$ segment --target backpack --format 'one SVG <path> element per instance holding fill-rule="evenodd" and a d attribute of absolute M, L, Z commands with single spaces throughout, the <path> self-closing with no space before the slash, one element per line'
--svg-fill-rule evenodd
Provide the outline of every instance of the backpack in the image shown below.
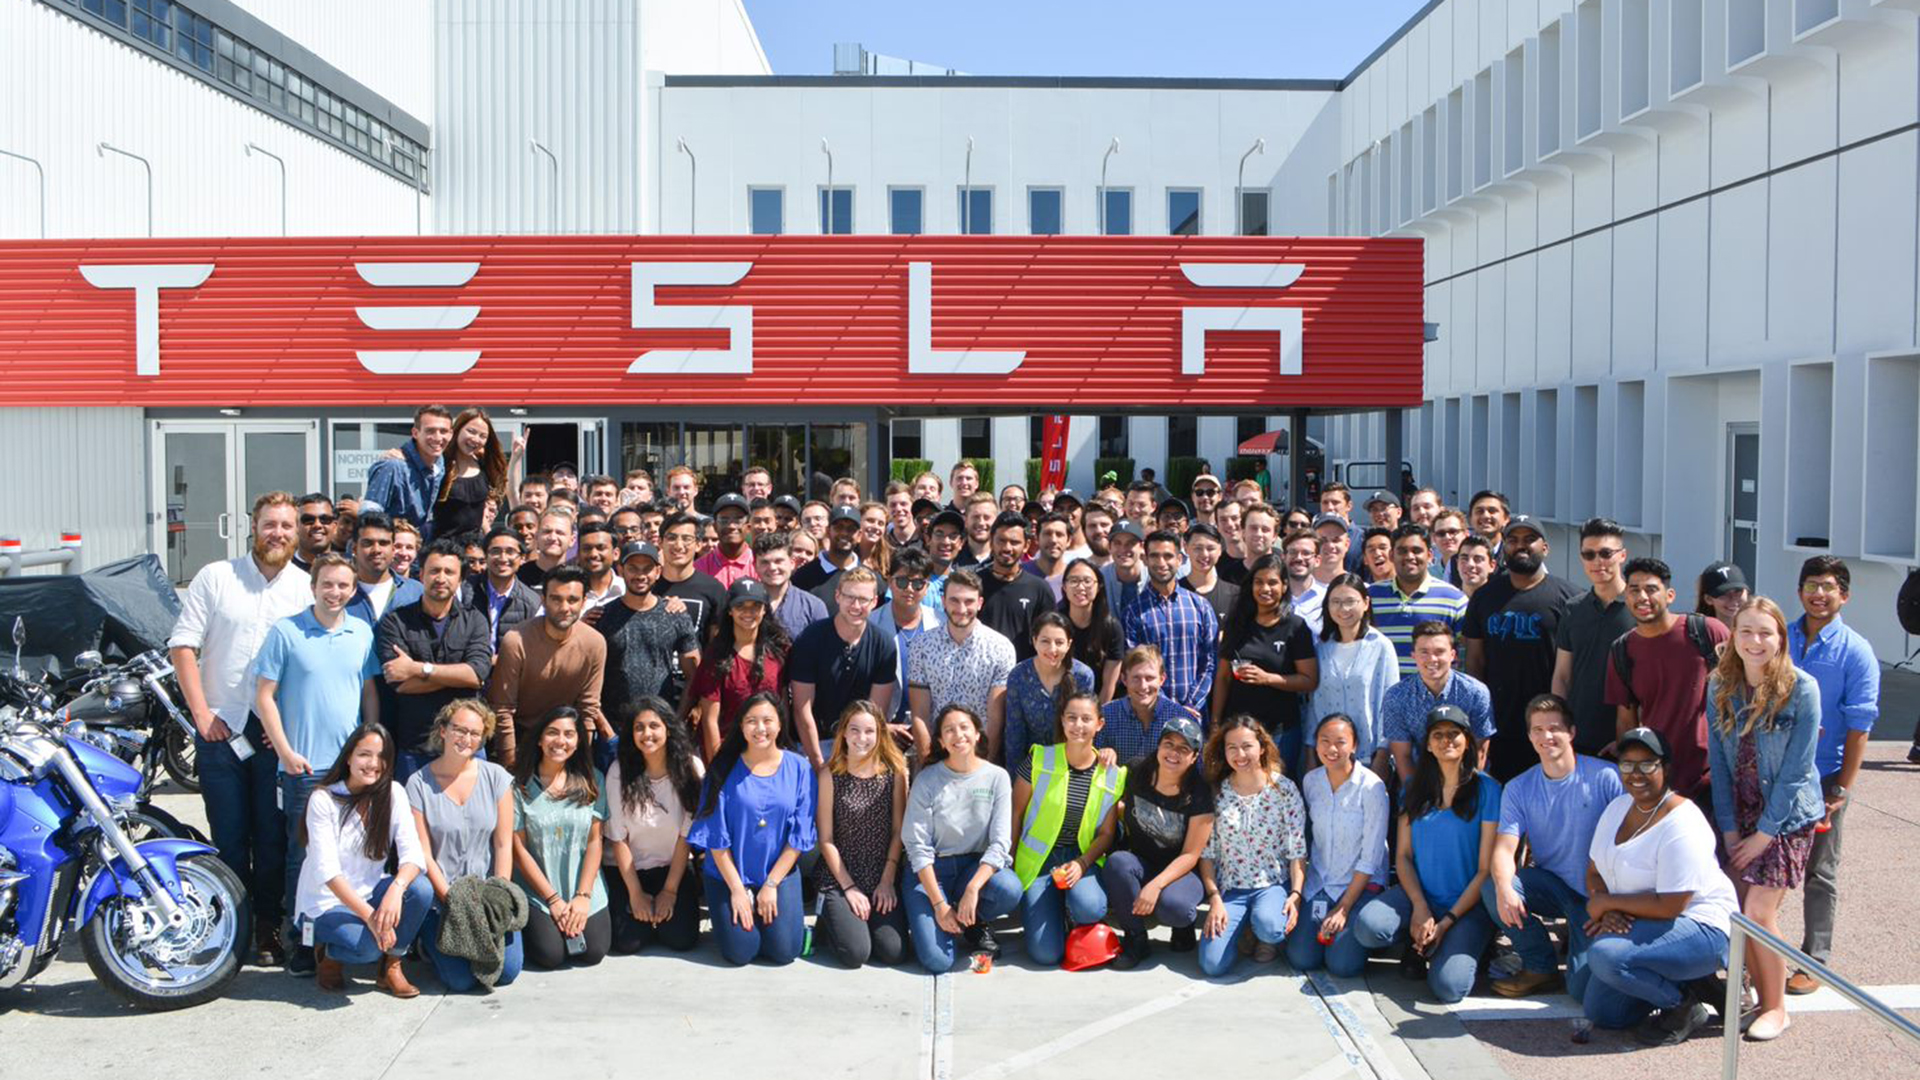
<path fill-rule="evenodd" d="M 1719 655 L 1707 626 L 1707 617 L 1696 613 L 1689 613 L 1685 616 L 1686 636 L 1706 664 L 1709 671 L 1718 663 Z M 1638 631 L 1631 629 L 1615 640 L 1609 651 L 1611 663 L 1623 686 L 1632 694 L 1631 684 L 1633 664 L 1628 647 L 1628 639 Z"/>

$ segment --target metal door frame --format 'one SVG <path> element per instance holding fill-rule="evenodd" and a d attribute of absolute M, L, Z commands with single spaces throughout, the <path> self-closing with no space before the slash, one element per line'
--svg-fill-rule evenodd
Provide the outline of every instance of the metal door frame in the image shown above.
<path fill-rule="evenodd" d="M 1725 500 L 1722 518 L 1723 525 L 1722 558 L 1729 562 L 1734 562 L 1734 534 L 1736 529 L 1749 529 L 1753 537 L 1756 562 L 1760 548 L 1760 524 L 1757 518 L 1749 522 L 1735 517 L 1738 478 L 1736 468 L 1736 445 L 1738 437 L 1751 434 L 1757 441 L 1760 435 L 1760 423 L 1750 421 L 1726 423 L 1725 446 L 1726 479 L 1722 490 Z M 1758 466 L 1754 475 L 1756 512 L 1760 504 L 1759 471 Z"/>
<path fill-rule="evenodd" d="M 226 497 L 225 530 L 229 559 L 245 551 L 246 524 L 251 509 L 247 493 L 240 489 L 246 468 L 246 434 L 255 433 L 304 434 L 307 490 L 318 489 L 320 457 L 320 421 L 316 419 L 206 420 L 149 419 L 148 423 L 150 446 L 150 496 L 154 510 L 149 515 L 150 546 L 155 553 L 164 551 L 166 540 L 166 471 L 165 438 L 168 433 L 222 435 L 226 442 Z"/>

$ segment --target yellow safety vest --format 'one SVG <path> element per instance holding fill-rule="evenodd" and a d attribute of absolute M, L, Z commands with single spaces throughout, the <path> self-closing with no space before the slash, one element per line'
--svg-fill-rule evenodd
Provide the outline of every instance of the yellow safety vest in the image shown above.
<path fill-rule="evenodd" d="M 1015 854 L 1015 870 L 1024 890 L 1040 876 L 1046 859 L 1055 846 L 1063 828 L 1070 776 L 1065 744 L 1031 747 L 1031 775 L 1034 789 L 1022 826 L 1022 835 Z M 1123 766 L 1095 767 L 1078 830 L 1079 846 L 1083 852 L 1092 846 L 1102 820 L 1122 796 L 1127 769 Z"/>

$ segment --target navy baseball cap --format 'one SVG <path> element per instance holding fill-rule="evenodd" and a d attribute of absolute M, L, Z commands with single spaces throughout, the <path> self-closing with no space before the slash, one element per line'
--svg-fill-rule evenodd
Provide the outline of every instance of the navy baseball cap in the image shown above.
<path fill-rule="evenodd" d="M 627 543 L 621 550 L 621 560 L 623 564 L 630 559 L 643 556 L 652 560 L 657 564 L 661 561 L 659 551 L 653 544 L 641 541 Z"/>
<path fill-rule="evenodd" d="M 720 496 L 713 505 L 713 515 L 718 516 L 721 512 L 731 509 L 740 511 L 743 515 L 749 513 L 751 508 L 749 503 L 742 495 L 735 493 L 728 493 Z"/>

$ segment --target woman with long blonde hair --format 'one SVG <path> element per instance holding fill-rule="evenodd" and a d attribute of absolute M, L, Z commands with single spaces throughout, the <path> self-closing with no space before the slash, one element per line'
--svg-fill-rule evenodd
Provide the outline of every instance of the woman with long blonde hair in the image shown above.
<path fill-rule="evenodd" d="M 886 719 L 871 701 L 857 700 L 846 705 L 836 725 L 832 753 L 819 775 L 817 809 L 820 859 L 814 874 L 821 905 L 817 927 L 827 948 L 848 968 L 859 968 L 871 960 L 888 967 L 902 961 L 907 947 L 906 921 L 896 884 L 902 851 L 901 827 L 906 806 L 908 775 L 907 762 L 886 728 Z"/>
<path fill-rule="evenodd" d="M 483 532 L 491 526 L 490 505 L 496 515 L 507 494 L 511 469 L 524 451 L 524 444 L 516 440 L 510 457 L 504 453 L 490 417 L 483 409 L 475 407 L 464 410 L 454 419 L 445 474 L 433 506 L 433 536 L 456 536 L 471 532 Z"/>
<path fill-rule="evenodd" d="M 1710 676 L 1706 714 L 1713 804 L 1745 915 L 1777 935 L 1777 915 L 1785 894 L 1804 880 L 1816 825 L 1825 812 L 1815 760 L 1821 716 L 1818 683 L 1793 665 L 1787 647 L 1788 621 L 1776 602 L 1756 595 L 1736 615 L 1731 644 Z M 1775 1039 L 1790 1026 L 1785 1007 L 1785 960 L 1767 949 L 1749 947 L 1748 959 L 1760 1007 L 1746 1035 L 1755 1042 Z"/>

